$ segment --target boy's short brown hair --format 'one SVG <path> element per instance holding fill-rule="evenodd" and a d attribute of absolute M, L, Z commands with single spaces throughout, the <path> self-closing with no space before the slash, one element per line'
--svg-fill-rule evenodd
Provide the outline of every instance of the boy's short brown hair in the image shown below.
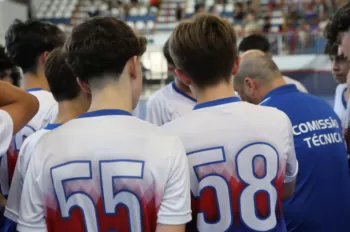
<path fill-rule="evenodd" d="M 67 63 L 72 69 L 75 75 L 80 79 L 88 83 L 93 79 L 100 79 L 104 78 L 104 74 L 114 74 L 113 76 L 117 79 L 119 78 L 128 60 L 134 56 L 140 56 L 145 52 L 147 43 L 146 39 L 143 37 L 137 36 L 133 30 L 123 21 L 112 17 L 95 17 L 75 27 L 72 32 L 65 45 L 68 55 Z"/>
<path fill-rule="evenodd" d="M 170 52 L 176 67 L 189 75 L 194 83 L 200 87 L 209 86 L 214 85 L 223 80 L 230 80 L 234 63 L 237 57 L 237 41 L 234 29 L 227 21 L 216 16 L 207 14 L 201 14 L 188 21 L 184 21 L 177 26 L 171 36 L 170 41 Z"/>
<path fill-rule="evenodd" d="M 60 102 L 63 101 L 72 100 L 78 97 L 81 91 L 79 86 L 73 73 L 66 63 L 67 53 L 61 48 L 56 48 L 50 53 L 45 64 L 45 74 L 51 91 L 56 101 Z"/>

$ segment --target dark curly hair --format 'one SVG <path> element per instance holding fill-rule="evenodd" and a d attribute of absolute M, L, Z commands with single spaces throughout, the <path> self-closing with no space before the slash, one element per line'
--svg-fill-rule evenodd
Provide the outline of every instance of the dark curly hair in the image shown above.
<path fill-rule="evenodd" d="M 4 47 L 0 45 L 0 80 L 6 77 L 12 78 L 11 79 L 14 85 L 19 86 L 20 75 L 16 75 L 16 70 L 18 69 L 10 60 L 5 53 L 5 51 Z"/>
<path fill-rule="evenodd" d="M 140 56 L 145 52 L 147 43 L 145 38 L 137 36 L 131 28 L 124 22 L 118 19 L 111 17 L 97 17 L 80 24 L 74 28 L 71 35 L 67 41 L 65 47 L 68 52 L 68 57 L 67 62 L 77 77 L 88 83 L 91 79 L 96 78 L 104 74 L 113 74 L 117 79 L 122 72 L 127 61 L 134 56 Z"/>
<path fill-rule="evenodd" d="M 13 63 L 22 68 L 24 73 L 29 72 L 35 72 L 37 65 L 37 60 L 40 55 L 46 51 L 51 51 L 55 48 L 63 45 L 65 41 L 65 35 L 63 31 L 59 29 L 56 25 L 49 23 L 39 21 L 35 20 L 31 20 L 24 22 L 19 20 L 15 20 L 13 24 L 9 28 L 5 36 L 6 48 L 6 53 Z"/>
<path fill-rule="evenodd" d="M 259 50 L 265 53 L 269 52 L 270 48 L 270 44 L 267 38 L 263 35 L 258 34 L 254 34 L 244 38 L 240 43 L 238 49 L 241 52 L 245 52 L 249 50 Z"/>
<path fill-rule="evenodd" d="M 5 53 L 5 49 L 4 47 L 0 45 L 0 72 L 1 72 L 5 70 L 9 70 L 13 68 L 15 66 L 10 60 Z"/>
<path fill-rule="evenodd" d="M 325 30 L 324 35 L 327 41 L 325 53 L 329 54 L 329 51 L 334 51 L 335 47 L 337 47 L 339 44 L 340 37 L 340 33 L 345 32 L 350 30 L 350 1 L 348 1 L 339 8 L 335 14 L 329 21 L 327 25 Z"/>

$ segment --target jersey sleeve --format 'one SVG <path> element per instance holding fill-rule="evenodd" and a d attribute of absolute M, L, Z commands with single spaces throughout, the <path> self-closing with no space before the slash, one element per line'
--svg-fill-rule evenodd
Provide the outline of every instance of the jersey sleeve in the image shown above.
<path fill-rule="evenodd" d="M 10 116 L 6 111 L 0 110 L 0 156 L 5 153 L 8 149 L 10 145 L 11 139 L 12 141 L 13 129 L 13 122 Z"/>
<path fill-rule="evenodd" d="M 285 172 L 284 183 L 289 183 L 293 181 L 296 177 L 298 172 L 298 163 L 296 157 L 294 142 L 293 132 L 292 125 L 288 117 L 286 115 L 287 124 L 286 131 L 287 129 L 286 146 L 286 168 Z"/>
<path fill-rule="evenodd" d="M 191 213 L 190 194 L 190 184 L 189 167 L 184 147 L 183 146 L 179 139 L 177 139 L 173 148 L 173 154 L 168 163 L 170 170 L 168 175 L 168 179 L 165 187 L 163 199 L 162 199 L 159 212 L 158 213 L 158 223 L 166 225 L 176 225 L 185 224 L 192 219 Z"/>
<path fill-rule="evenodd" d="M 21 232 L 47 232 L 44 211 L 43 199 L 40 182 L 41 183 L 40 173 L 42 169 L 38 156 L 34 156 L 31 160 L 28 167 L 27 173 L 25 177 L 21 199 L 19 217 L 18 221 L 17 230 Z M 37 152 L 36 148 L 34 152 Z"/>
<path fill-rule="evenodd" d="M 18 221 L 20 206 L 21 197 L 23 186 L 23 182 L 28 166 L 34 147 L 37 135 L 40 131 L 35 133 L 26 139 L 21 147 L 17 161 L 9 192 L 8 199 L 5 211 L 4 216 L 13 221 L 16 222 Z"/>

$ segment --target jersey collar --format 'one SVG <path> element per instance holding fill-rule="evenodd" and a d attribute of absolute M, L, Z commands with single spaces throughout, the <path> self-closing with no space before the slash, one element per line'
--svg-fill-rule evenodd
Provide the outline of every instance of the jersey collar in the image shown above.
<path fill-rule="evenodd" d="M 186 98 L 187 98 L 195 102 L 196 102 L 196 99 L 187 94 L 181 90 L 177 87 L 176 88 L 175 82 L 171 82 L 173 83 L 171 84 L 173 88 L 175 91 L 176 92 L 181 95 L 185 97 Z"/>
<path fill-rule="evenodd" d="M 273 96 L 279 95 L 291 92 L 299 92 L 295 84 L 285 84 L 287 85 L 283 85 L 272 90 L 268 93 L 267 93 L 263 99 L 260 104 L 261 104 L 269 99 Z"/>
<path fill-rule="evenodd" d="M 119 115 L 127 116 L 131 116 L 133 115 L 129 112 L 123 110 L 117 109 L 102 109 L 104 110 L 100 110 L 88 112 L 81 115 L 77 118 L 97 117 L 100 116 Z"/>
<path fill-rule="evenodd" d="M 193 109 L 194 110 L 200 109 L 203 108 L 216 106 L 224 104 L 232 103 L 240 101 L 240 99 L 238 97 L 234 96 L 232 97 L 223 98 L 211 101 L 200 103 L 195 105 Z"/>
<path fill-rule="evenodd" d="M 42 88 L 30 88 L 25 91 L 30 92 L 31 92 L 43 90 Z"/>
<path fill-rule="evenodd" d="M 63 124 L 48 124 L 44 129 L 48 130 L 52 130 L 57 128 L 58 127 L 62 125 Z"/>

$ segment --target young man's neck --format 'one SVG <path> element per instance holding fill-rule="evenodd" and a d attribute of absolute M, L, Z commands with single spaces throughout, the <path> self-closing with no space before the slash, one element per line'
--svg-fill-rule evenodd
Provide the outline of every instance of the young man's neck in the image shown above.
<path fill-rule="evenodd" d="M 179 80 L 176 77 L 174 81 L 175 82 L 175 86 L 183 92 L 192 97 L 194 97 L 189 87 L 184 84 Z"/>
<path fill-rule="evenodd" d="M 230 97 L 235 96 L 235 94 L 232 83 L 224 82 L 222 82 L 214 86 L 208 87 L 203 90 L 197 90 L 196 93 L 197 103 L 201 103 L 215 100 Z"/>
<path fill-rule="evenodd" d="M 24 77 L 22 81 L 21 87 L 24 89 L 40 88 L 44 90 L 49 90 L 49 87 L 48 82 L 44 74 L 38 74 L 30 72 L 28 72 L 24 74 Z"/>
<path fill-rule="evenodd" d="M 80 103 L 82 102 L 77 99 L 73 99 L 75 100 L 70 100 L 58 102 L 58 115 L 55 121 L 53 122 L 56 124 L 62 124 L 68 122 L 68 121 L 73 119 L 86 112 L 87 108 L 84 104 Z"/>
<path fill-rule="evenodd" d="M 90 109 L 87 111 L 93 111 L 105 109 L 118 109 L 126 111 L 131 113 L 132 111 L 132 94 L 130 90 L 129 92 L 129 87 L 121 85 L 115 84 L 109 84 L 104 87 L 98 90 L 91 90 L 92 99 Z"/>

